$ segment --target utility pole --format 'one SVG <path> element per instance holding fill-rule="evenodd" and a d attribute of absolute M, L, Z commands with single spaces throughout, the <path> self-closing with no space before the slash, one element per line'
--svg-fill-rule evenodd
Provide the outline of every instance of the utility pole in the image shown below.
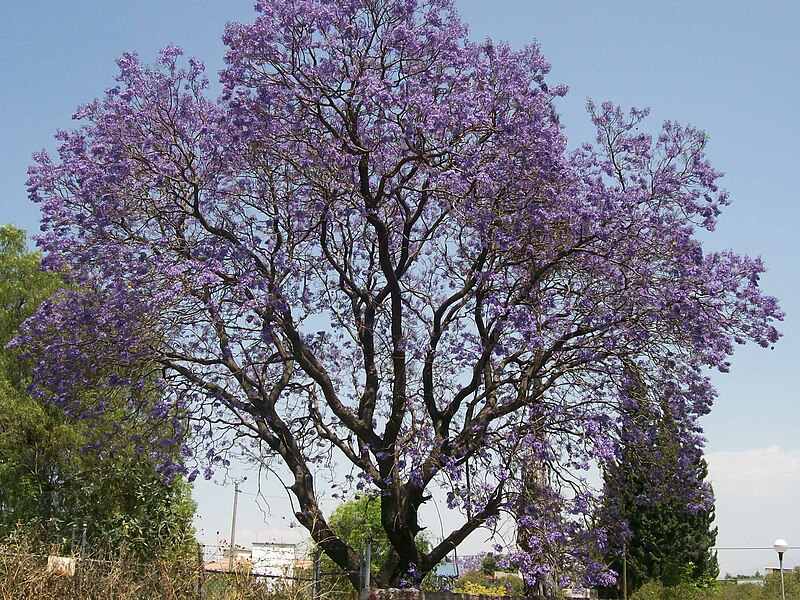
<path fill-rule="evenodd" d="M 236 520 L 237 516 L 238 494 L 239 493 L 238 482 L 235 482 L 232 518 L 229 559 L 229 572 L 233 573 L 234 567 L 234 558 L 235 540 Z"/>

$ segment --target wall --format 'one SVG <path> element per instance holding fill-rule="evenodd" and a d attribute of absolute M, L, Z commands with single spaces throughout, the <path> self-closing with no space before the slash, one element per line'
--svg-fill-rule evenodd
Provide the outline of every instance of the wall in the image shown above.
<path fill-rule="evenodd" d="M 425 592 L 416 590 L 386 589 L 384 590 L 373 590 L 370 592 L 364 591 L 361 595 L 361 600 L 501 600 L 504 598 L 510 599 L 510 596 L 497 596 L 464 594 L 448 592 Z M 527 600 L 548 600 L 544 597 L 536 596 L 527 598 Z"/>

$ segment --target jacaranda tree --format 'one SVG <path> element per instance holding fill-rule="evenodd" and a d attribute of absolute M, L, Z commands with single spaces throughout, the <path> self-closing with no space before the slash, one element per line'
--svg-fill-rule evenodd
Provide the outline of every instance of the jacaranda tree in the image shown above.
<path fill-rule="evenodd" d="M 777 339 L 778 304 L 757 288 L 762 262 L 728 252 L 703 253 L 694 229 L 712 229 L 727 198 L 704 154 L 705 134 L 669 121 L 654 138 L 639 129 L 646 112 L 590 106 L 598 141 L 569 154 L 553 103 L 565 89 L 544 83 L 548 66 L 535 45 L 516 51 L 503 44 L 470 42 L 450 0 L 263 0 L 254 23 L 228 25 L 222 98 L 208 99 L 202 65 L 168 46 L 153 67 L 124 54 L 117 86 L 75 113 L 81 127 L 59 133 L 58 160 L 41 152 L 30 172 L 30 193 L 43 210 L 45 265 L 75 285 L 41 308 L 22 338 L 38 361 L 37 382 L 56 402 L 75 412 L 102 415 L 102 399 L 90 406 L 73 401 L 84 386 L 100 389 L 149 381 L 156 363 L 164 402 L 149 409 L 154 419 L 175 415 L 173 444 L 184 444 L 182 414 L 197 419 L 195 439 L 207 439 L 210 460 L 235 436 L 260 446 L 260 456 L 287 475 L 299 522 L 338 566 L 356 572 L 359 553 L 336 536 L 321 509 L 314 474 L 322 469 L 380 497 L 381 521 L 392 547 L 374 581 L 382 586 L 420 579 L 477 528 L 490 527 L 506 512 L 527 529 L 525 551 L 514 558 L 532 583 L 549 569 L 602 580 L 602 531 L 588 526 L 596 496 L 584 486 L 580 470 L 615 456 L 621 429 L 631 436 L 635 423 L 626 423 L 626 365 L 634 364 L 670 412 L 686 453 L 699 453 L 698 417 L 708 411 L 714 394 L 704 369 L 726 370 L 735 343 L 750 340 L 767 347 Z M 446 489 L 449 506 L 465 517 L 425 552 L 413 541 L 425 525 L 418 514 L 433 488 Z M 539 494 L 522 485 L 522 464 L 541 464 Z"/>

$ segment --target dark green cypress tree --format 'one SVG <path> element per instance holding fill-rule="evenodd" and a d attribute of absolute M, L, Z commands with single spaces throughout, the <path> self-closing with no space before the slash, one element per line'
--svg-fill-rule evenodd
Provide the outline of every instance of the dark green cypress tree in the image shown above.
<path fill-rule="evenodd" d="M 603 516 L 609 521 L 617 543 L 607 556 L 608 563 L 620 576 L 616 590 L 605 590 L 605 597 L 622 597 L 623 553 L 626 558 L 628 596 L 649 580 L 658 580 L 666 586 L 674 586 L 684 581 L 703 586 L 716 578 L 719 573 L 716 553 L 711 550 L 716 540 L 717 528 L 713 527 L 714 511 L 712 490 L 704 482 L 707 475 L 707 463 L 700 457 L 692 464 L 693 474 L 680 473 L 679 443 L 668 422 L 659 423 L 659 429 L 650 445 L 636 444 L 623 448 L 620 460 L 607 465 L 604 474 L 607 500 Z M 675 479 L 674 475 L 698 483 L 698 497 L 708 493 L 711 502 L 687 504 L 686 493 L 676 493 L 667 483 Z M 628 535 L 624 534 L 623 523 L 627 525 Z"/>
<path fill-rule="evenodd" d="M 616 588 L 602 590 L 601 597 L 622 599 L 623 569 L 625 565 L 628 596 L 650 580 L 657 580 L 669 587 L 684 583 L 705 587 L 715 579 L 719 571 L 716 554 L 712 549 L 716 542 L 717 528 L 713 526 L 715 515 L 712 488 L 705 482 L 708 472 L 707 463 L 700 453 L 686 455 L 684 445 L 697 449 L 696 431 L 679 430 L 663 397 L 671 393 L 670 386 L 657 378 L 649 377 L 634 362 L 629 362 L 627 375 L 619 386 L 624 418 L 621 422 L 620 450 L 617 459 L 604 464 L 605 501 L 600 514 L 600 522 L 610 533 L 606 563 L 619 574 Z"/>

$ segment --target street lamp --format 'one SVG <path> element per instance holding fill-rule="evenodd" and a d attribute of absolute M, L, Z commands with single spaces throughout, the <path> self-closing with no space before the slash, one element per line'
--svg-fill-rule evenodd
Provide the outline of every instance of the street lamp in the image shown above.
<path fill-rule="evenodd" d="M 783 557 L 784 553 L 788 550 L 788 545 L 785 539 L 777 539 L 774 543 L 774 550 L 778 553 L 780 573 L 781 579 L 781 584 L 782 600 L 785 600 L 784 573 L 783 575 Z"/>

